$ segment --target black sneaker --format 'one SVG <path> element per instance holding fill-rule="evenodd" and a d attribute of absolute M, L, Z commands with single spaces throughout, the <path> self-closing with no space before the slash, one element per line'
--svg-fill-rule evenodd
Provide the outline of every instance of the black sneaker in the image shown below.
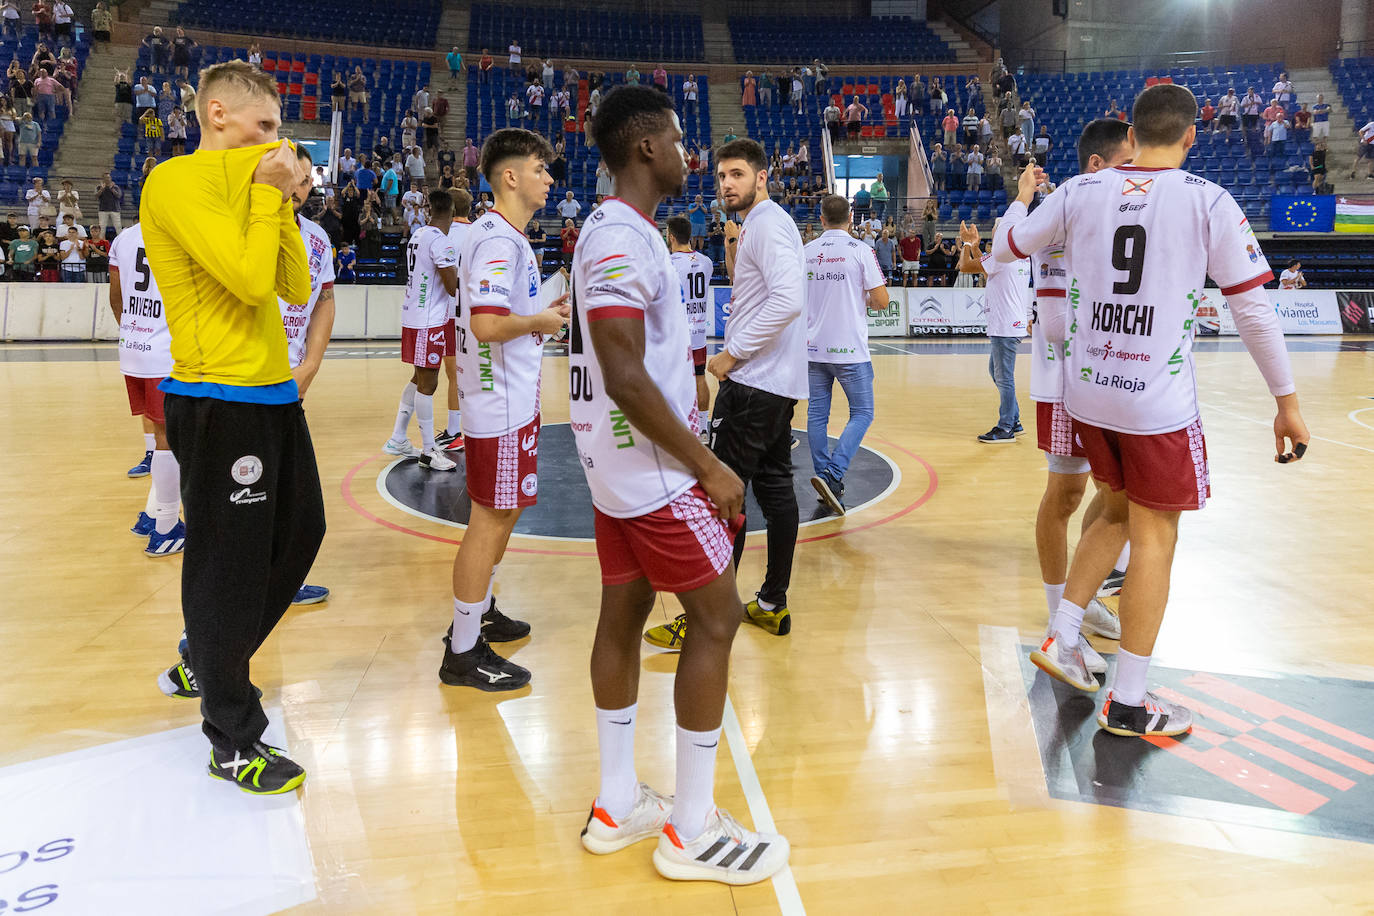
<path fill-rule="evenodd" d="M 446 430 L 436 433 L 435 440 L 436 445 L 440 448 L 445 448 L 456 439 L 459 435 L 450 433 Z"/>
<path fill-rule="evenodd" d="M 1012 430 L 1014 436 L 1020 436 L 1025 434 L 1025 430 L 1023 425 L 1018 421 L 1015 425 Z"/>
<path fill-rule="evenodd" d="M 1015 442 L 1015 434 L 999 427 L 995 427 L 988 432 L 977 437 L 978 441 L 988 444 L 998 444 Z"/>
<path fill-rule="evenodd" d="M 1113 569 L 1104 581 L 1098 591 L 1097 597 L 1107 597 L 1119 594 L 1124 584 L 1124 580 L 1126 575 L 1124 571 Z"/>
<path fill-rule="evenodd" d="M 490 692 L 510 691 L 518 689 L 529 683 L 531 675 L 528 670 L 497 655 L 481 636 L 472 649 L 462 653 L 451 652 L 446 641 L 444 658 L 439 673 L 441 682 L 450 686 L 467 686 Z"/>
<path fill-rule="evenodd" d="M 529 623 L 509 618 L 496 607 L 495 599 L 493 598 L 487 610 L 483 614 L 481 620 L 481 635 L 489 643 L 509 642 L 524 638 L 529 635 L 531 628 Z"/>
<path fill-rule="evenodd" d="M 183 654 L 178 664 L 158 675 L 158 687 L 167 696 L 175 698 L 199 698 L 201 695 L 195 675 L 185 654 Z M 253 689 L 257 698 L 261 699 L 263 695 L 262 689 L 253 684 Z"/>
<path fill-rule="evenodd" d="M 246 750 L 227 752 L 212 747 L 208 769 L 212 777 L 236 783 L 242 791 L 258 795 L 275 795 L 292 791 L 304 782 L 306 774 L 303 768 L 289 758 L 279 749 L 271 747 L 259 741 Z"/>
<path fill-rule="evenodd" d="M 842 496 L 844 491 L 843 484 L 832 479 L 827 475 L 821 474 L 812 477 L 810 481 L 818 496 L 819 501 L 825 505 L 835 514 L 841 516 L 845 515 L 845 508 L 842 501 Z"/>
<path fill-rule="evenodd" d="M 1192 725 L 1192 714 L 1186 707 L 1166 702 L 1152 693 L 1146 693 L 1142 706 L 1129 706 L 1114 699 L 1113 692 L 1109 692 L 1097 719 L 1099 726 L 1110 733 L 1123 736 L 1174 736 L 1188 732 Z"/>

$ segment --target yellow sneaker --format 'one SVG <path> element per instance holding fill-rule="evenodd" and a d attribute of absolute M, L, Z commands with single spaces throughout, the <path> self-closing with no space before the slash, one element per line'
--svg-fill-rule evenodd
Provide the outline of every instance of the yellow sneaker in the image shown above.
<path fill-rule="evenodd" d="M 686 634 L 686 613 L 679 615 L 671 622 L 650 628 L 643 635 L 644 641 L 655 647 L 671 651 L 680 651 Z"/>
<path fill-rule="evenodd" d="M 757 600 L 751 600 L 745 605 L 746 621 L 755 625 L 774 635 L 784 636 L 790 633 L 791 625 L 790 614 L 787 606 L 779 606 L 771 611 L 766 611 L 761 608 Z"/>

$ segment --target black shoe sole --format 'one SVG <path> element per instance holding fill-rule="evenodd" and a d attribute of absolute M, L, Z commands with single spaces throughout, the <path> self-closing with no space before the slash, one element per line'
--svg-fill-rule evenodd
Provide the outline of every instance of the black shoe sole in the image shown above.
<path fill-rule="evenodd" d="M 515 676 L 492 683 L 488 677 L 471 673 L 458 673 L 452 672 L 441 666 L 439 673 L 439 677 L 442 683 L 448 686 L 470 687 L 486 692 L 507 692 L 517 690 L 528 685 L 531 679 L 531 674 L 527 671 L 521 676 Z"/>
<path fill-rule="evenodd" d="M 499 625 L 483 625 L 480 632 L 483 638 L 489 643 L 504 643 L 516 641 L 528 637 L 531 631 L 530 624 L 517 621 L 511 621 L 512 626 L 506 627 Z"/>

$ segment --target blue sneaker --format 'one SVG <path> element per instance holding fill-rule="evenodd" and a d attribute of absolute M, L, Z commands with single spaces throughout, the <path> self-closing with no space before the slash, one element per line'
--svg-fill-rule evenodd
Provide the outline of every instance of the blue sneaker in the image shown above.
<path fill-rule="evenodd" d="M 134 526 L 129 530 L 135 535 L 141 537 L 148 537 L 154 533 L 155 529 L 155 520 L 145 512 L 140 512 L 137 520 Z"/>
<path fill-rule="evenodd" d="M 186 528 L 184 521 L 179 520 L 172 530 L 165 534 L 159 534 L 154 531 L 150 536 L 148 545 L 145 549 L 145 554 L 152 557 L 160 557 L 169 556 L 183 551 L 185 546 Z"/>
<path fill-rule="evenodd" d="M 144 456 L 141 462 L 128 470 L 127 475 L 130 478 L 139 478 L 148 476 L 151 472 L 152 451 L 147 451 Z"/>
<path fill-rule="evenodd" d="M 293 605 L 309 605 L 326 601 L 330 593 L 329 589 L 321 586 L 303 585 L 298 591 L 292 602 Z"/>

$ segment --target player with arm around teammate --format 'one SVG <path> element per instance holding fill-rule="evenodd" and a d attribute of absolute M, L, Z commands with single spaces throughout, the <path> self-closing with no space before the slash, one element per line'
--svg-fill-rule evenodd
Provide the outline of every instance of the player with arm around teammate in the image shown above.
<path fill-rule="evenodd" d="M 1301 458 L 1310 437 L 1300 412 L 1284 340 L 1263 284 L 1273 276 L 1243 213 L 1228 191 L 1180 169 L 1195 139 L 1196 99 L 1185 87 L 1163 84 L 1146 89 L 1135 101 L 1130 132 L 1132 163 L 1069 179 L 994 244 L 994 257 L 1006 263 L 1058 242 L 1067 251 L 1068 329 L 1064 401 L 1096 479 L 1107 487 L 1102 512 L 1080 540 L 1050 632 L 1031 660 L 1051 676 L 1091 693 L 1100 687 L 1087 670 L 1078 644 L 1084 609 L 1129 537 L 1132 548 L 1130 573 L 1120 595 L 1122 637 L 1113 682 L 1098 716 L 1099 725 L 1115 735 L 1175 736 L 1191 729 L 1191 712 L 1145 690 L 1150 658 L 1165 609 L 1180 513 L 1202 508 L 1211 490 L 1192 356 L 1193 326 L 1205 279 L 1212 276 L 1226 296 L 1244 342 L 1276 400 L 1275 460 L 1283 464 Z M 1031 164 L 1021 176 L 1014 215 L 1029 204 L 1042 177 Z"/>

